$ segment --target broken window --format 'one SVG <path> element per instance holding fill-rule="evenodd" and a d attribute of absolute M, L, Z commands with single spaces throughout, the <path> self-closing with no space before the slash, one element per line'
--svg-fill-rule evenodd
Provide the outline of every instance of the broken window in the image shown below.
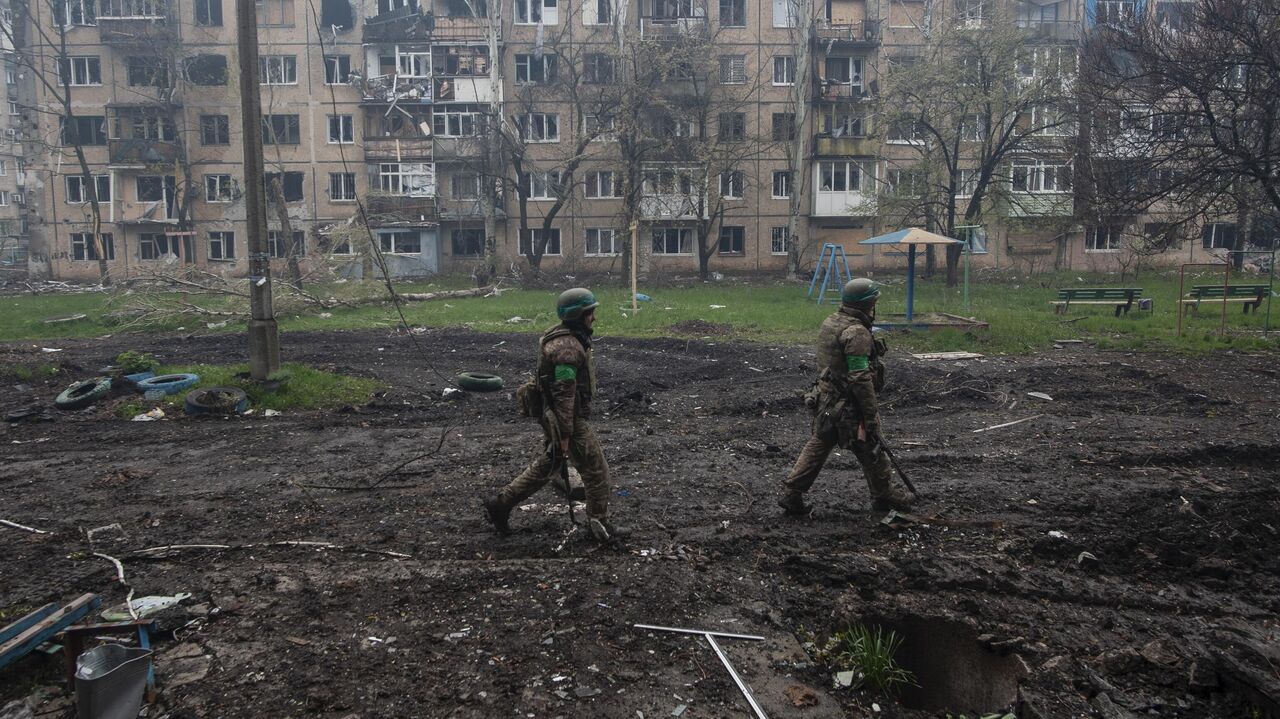
<path fill-rule="evenodd" d="M 166 3 L 162 0 L 100 0 L 98 11 L 98 18 L 127 19 L 164 19 L 166 10 Z"/>
<path fill-rule="evenodd" d="M 400 10 L 411 9 L 416 10 L 418 4 L 413 0 L 378 0 L 378 15 L 386 14 Z"/>
<path fill-rule="evenodd" d="M 691 228 L 653 228 L 651 233 L 652 245 L 652 254 L 665 254 L 669 255 L 692 254 L 693 232 Z"/>
<path fill-rule="evenodd" d="M 591 84 L 609 84 L 615 81 L 614 63 L 612 56 L 601 53 L 591 53 L 586 55 L 584 62 L 584 82 Z"/>
<path fill-rule="evenodd" d="M 419 51 L 403 50 L 397 45 L 396 52 L 396 73 L 403 78 L 426 78 L 431 76 L 431 52 L 424 50 Z"/>
<path fill-rule="evenodd" d="M 176 180 L 174 176 L 137 176 L 135 180 L 136 197 L 138 202 L 154 202 L 163 204 L 163 211 L 149 216 L 156 218 L 171 219 L 174 215 L 174 200 L 176 196 Z"/>
<path fill-rule="evenodd" d="M 557 0 L 516 0 L 516 24 L 539 24 L 554 25 L 558 23 L 558 13 Z"/>
<path fill-rule="evenodd" d="M 330 115 L 328 118 L 328 143 L 333 144 L 348 144 L 354 142 L 354 119 L 352 115 Z"/>
<path fill-rule="evenodd" d="M 259 0 L 256 4 L 259 26 L 285 26 L 290 27 L 295 24 L 294 0 Z"/>
<path fill-rule="evenodd" d="M 744 197 L 745 183 L 745 176 L 742 171 L 730 170 L 721 173 L 719 179 L 720 193 L 723 198 L 732 199 L 741 199 Z"/>
<path fill-rule="evenodd" d="M 162 58 L 150 57 L 128 57 L 127 62 L 127 85 L 136 87 L 141 86 L 169 87 L 169 76 L 167 64 Z"/>
<path fill-rule="evenodd" d="M 55 22 L 60 26 L 90 26 L 96 24 L 96 0 L 66 0 L 66 2 L 54 2 L 53 7 Z"/>
<path fill-rule="evenodd" d="M 432 46 L 432 72 L 437 76 L 487 76 L 489 72 L 489 59 L 488 48 L 484 46 L 438 46 Z"/>
<path fill-rule="evenodd" d="M 1085 252 L 1098 252 L 1119 251 L 1123 228 L 1119 226 L 1100 225 L 1087 227 L 1085 231 Z"/>
<path fill-rule="evenodd" d="M 354 27 L 354 13 L 349 0 L 321 0 L 321 11 L 320 26 L 325 29 L 349 29 Z"/>
<path fill-rule="evenodd" d="M 188 81 L 195 85 L 206 86 L 221 86 L 227 84 L 228 76 L 227 58 L 223 55 L 213 54 L 207 54 L 188 58 L 186 62 L 186 76 Z"/>
<path fill-rule="evenodd" d="M 180 256 L 180 245 L 178 236 L 170 236 L 163 233 L 139 233 L 139 255 L 141 260 L 159 260 L 171 255 L 175 257 Z"/>
<path fill-rule="evenodd" d="M 346 55 L 324 55 L 325 79 L 325 84 L 345 84 L 350 81 L 351 73 L 351 61 L 350 56 Z"/>
<path fill-rule="evenodd" d="M 426 111 L 418 111 L 410 112 L 398 107 L 389 115 L 379 109 L 366 110 L 365 117 L 365 137 L 431 137 L 431 114 Z"/>
<path fill-rule="evenodd" d="M 305 174 L 301 172 L 286 172 L 282 173 L 268 172 L 264 174 L 264 181 L 267 187 L 266 195 L 269 202 L 274 198 L 274 191 L 270 188 L 277 179 L 281 180 L 281 188 L 285 202 L 295 202 L 304 200 L 304 182 Z"/>
<path fill-rule="evenodd" d="M 234 198 L 234 191 L 231 174 L 213 174 L 204 176 L 205 182 L 205 196 L 206 202 L 217 203 L 231 202 Z"/>
<path fill-rule="evenodd" d="M 234 232 L 228 231 L 208 231 L 208 257 L 212 260 L 227 260 L 235 258 L 235 243 Z"/>
<path fill-rule="evenodd" d="M 72 233 L 70 236 L 71 242 L 72 260 L 99 260 L 97 247 L 93 240 L 92 233 Z M 115 259 L 114 254 L 114 245 L 112 233 L 101 233 L 99 237 L 103 250 L 103 259 L 110 261 Z"/>
<path fill-rule="evenodd" d="M 269 256 L 273 258 L 283 258 L 288 257 L 291 243 L 294 256 L 302 257 L 305 253 L 305 230 L 293 230 L 292 235 L 292 243 L 283 242 L 282 232 L 278 230 L 268 230 L 267 244 Z"/>
<path fill-rule="evenodd" d="M 380 190 L 388 193 L 413 197 L 435 197 L 435 185 L 434 166 L 430 163 L 384 163 L 379 165 L 378 176 Z"/>
<path fill-rule="evenodd" d="M 540 246 L 544 247 L 542 256 L 557 256 L 561 254 L 561 233 L 559 228 L 552 228 L 548 230 L 537 228 L 529 230 L 521 235 L 518 251 L 523 255 L 534 254 L 534 248 Z"/>
<path fill-rule="evenodd" d="M 267 55 L 259 57 L 260 83 L 265 85 L 297 84 L 297 60 L 295 55 Z"/>
<path fill-rule="evenodd" d="M 521 138 L 527 142 L 559 142 L 558 115 L 551 113 L 528 113 L 515 116 L 515 121 L 520 131 Z"/>
<path fill-rule="evenodd" d="M 229 144 L 229 115 L 201 115 L 199 119 L 200 128 L 201 144 L 208 146 Z"/>
<path fill-rule="evenodd" d="M 107 144 L 107 138 L 105 116 L 77 116 L 69 119 L 63 117 L 63 144 L 67 146 L 102 146 Z"/>
<path fill-rule="evenodd" d="M 379 248 L 383 253 L 398 254 L 421 254 L 421 242 L 420 233 L 415 230 L 396 230 L 394 231 L 378 231 Z"/>
<path fill-rule="evenodd" d="M 478 256 L 483 255 L 485 237 L 483 228 L 460 228 L 451 230 L 451 251 L 454 256 Z"/>
<path fill-rule="evenodd" d="M 745 123 L 746 125 L 745 113 L 735 112 L 729 113 L 720 113 L 718 127 L 718 140 L 723 142 L 732 141 L 741 141 L 745 139 Z"/>
<path fill-rule="evenodd" d="M 827 84 L 835 84 L 859 87 L 863 85 L 862 74 L 862 59 L 849 57 L 828 57 L 825 61 L 825 80 Z"/>
<path fill-rule="evenodd" d="M 446 105 L 435 108 L 433 115 L 433 122 L 434 134 L 441 137 L 462 137 L 475 136 L 483 125 L 484 107 L 477 105 Z"/>
<path fill-rule="evenodd" d="M 222 4 L 221 0 L 195 0 L 195 23 L 199 26 L 214 27 L 223 25 Z"/>
<path fill-rule="evenodd" d="M 526 54 L 516 53 L 515 58 L 516 70 L 515 77 L 517 83 L 540 84 L 549 84 L 554 83 L 556 77 L 557 61 L 557 56 L 550 54 Z"/>
<path fill-rule="evenodd" d="M 66 203 L 71 204 L 78 204 L 91 201 L 92 198 L 102 202 L 108 202 L 112 199 L 111 188 L 111 178 L 107 175 L 99 175 L 93 176 L 93 184 L 96 194 L 94 198 L 89 197 L 88 186 L 81 175 L 66 176 Z"/>
<path fill-rule="evenodd" d="M 745 227 L 739 226 L 722 226 L 720 232 L 718 247 L 718 254 L 740 255 L 745 254 Z"/>
<path fill-rule="evenodd" d="M 268 115 L 262 118 L 263 126 L 263 144 L 300 144 L 300 122 L 299 115 Z"/>
<path fill-rule="evenodd" d="M 772 139 L 775 141 L 790 141 L 795 139 L 796 133 L 796 117 L 795 113 L 772 113 Z"/>
<path fill-rule="evenodd" d="M 115 118 L 115 138 L 162 141 L 171 142 L 176 138 L 176 127 L 171 119 L 148 112 L 137 112 Z"/>

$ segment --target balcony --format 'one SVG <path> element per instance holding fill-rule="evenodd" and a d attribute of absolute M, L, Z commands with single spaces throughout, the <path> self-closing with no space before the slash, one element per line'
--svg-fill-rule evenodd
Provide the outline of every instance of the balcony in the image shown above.
<path fill-rule="evenodd" d="M 400 138 L 392 137 L 365 137 L 363 143 L 366 160 L 375 161 L 389 161 L 393 162 L 431 160 L 433 155 L 433 144 L 431 138 L 415 137 Z"/>
<path fill-rule="evenodd" d="M 108 142 L 109 162 L 113 167 L 140 168 L 157 165 L 171 165 L 180 157 L 181 147 L 177 142 L 145 139 L 110 139 Z"/>
<path fill-rule="evenodd" d="M 1012 192 L 1004 202 L 1005 215 L 1012 218 L 1067 217 L 1074 215 L 1074 195 L 1069 192 Z"/>
<path fill-rule="evenodd" d="M 842 192 L 824 191 L 820 189 L 814 192 L 814 206 L 812 214 L 815 217 L 866 217 L 875 216 L 877 209 L 875 195 L 858 191 Z"/>
<path fill-rule="evenodd" d="M 1030 39 L 1049 42 L 1056 42 L 1073 43 L 1078 41 L 1081 34 L 1082 27 L 1080 21 L 1054 21 L 1032 22 L 1019 21 L 1019 27 Z"/>
<path fill-rule="evenodd" d="M 362 36 L 365 43 L 427 42 L 432 38 L 433 16 L 429 14 L 424 15 L 413 7 L 406 7 L 372 17 L 365 17 Z"/>
<path fill-rule="evenodd" d="M 817 80 L 815 90 L 815 101 L 837 102 L 841 101 L 848 102 L 868 99 L 870 95 L 862 83 L 842 83 L 838 81 L 825 81 Z"/>
<path fill-rule="evenodd" d="M 415 197 L 378 192 L 369 194 L 365 202 L 371 223 L 378 227 L 399 226 L 434 226 L 439 219 L 435 197 Z"/>
<path fill-rule="evenodd" d="M 464 41 L 482 41 L 487 40 L 488 26 L 489 22 L 487 18 L 479 17 L 460 17 L 436 16 L 434 19 L 433 42 Z M 495 23 L 498 34 L 498 42 L 502 42 L 501 29 L 501 23 Z"/>
<path fill-rule="evenodd" d="M 646 220 L 693 220 L 698 219 L 697 197 L 676 193 L 672 194 L 646 194 L 641 197 L 640 206 L 640 216 Z M 704 203 L 704 215 L 703 219 L 707 219 L 705 212 L 706 203 Z"/>
<path fill-rule="evenodd" d="M 678 39 L 684 37 L 709 37 L 707 17 L 663 17 L 641 16 L 641 37 L 647 39 Z"/>
<path fill-rule="evenodd" d="M 381 75 L 362 79 L 359 83 L 363 102 L 378 104 L 401 103 L 418 103 L 427 104 L 433 101 L 432 83 L 430 78 L 410 77 L 402 77 L 398 75 Z"/>
<path fill-rule="evenodd" d="M 814 38 L 825 48 L 828 43 L 833 43 L 833 47 L 837 47 L 845 49 L 855 47 L 864 47 L 877 44 L 881 41 L 880 22 L 875 20 L 851 22 L 834 22 L 820 18 L 814 26 Z"/>
<path fill-rule="evenodd" d="M 484 208 L 479 200 L 447 200 L 439 207 L 438 216 L 441 221 L 458 221 L 481 220 L 485 218 Z M 506 218 L 506 213 L 499 202 L 494 208 L 495 219 L 501 220 Z"/>
<path fill-rule="evenodd" d="M 873 157 L 877 155 L 879 148 L 879 142 L 865 137 L 834 137 L 825 134 L 815 135 L 814 156 L 835 157 Z"/>
<path fill-rule="evenodd" d="M 479 160 L 483 154 L 483 148 L 479 137 L 436 137 L 434 145 L 434 158 L 437 163 L 444 162 L 463 162 L 471 160 Z"/>
<path fill-rule="evenodd" d="M 134 17 L 99 17 L 97 22 L 99 29 L 101 44 L 122 47 L 148 47 L 156 50 L 177 43 L 177 34 L 164 17 L 148 17 L 144 18 Z"/>

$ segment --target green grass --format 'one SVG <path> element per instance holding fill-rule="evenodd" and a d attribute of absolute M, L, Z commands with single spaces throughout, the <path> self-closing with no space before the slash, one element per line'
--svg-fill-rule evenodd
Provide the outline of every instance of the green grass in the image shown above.
<path fill-rule="evenodd" d="M 1196 351 L 1232 348 L 1252 350 L 1274 347 L 1278 332 L 1263 340 L 1267 304 L 1255 314 L 1243 315 L 1239 302 L 1227 305 L 1227 333 L 1219 334 L 1221 304 L 1206 304 L 1197 315 L 1186 316 L 1183 337 L 1177 337 L 1178 275 L 1146 273 L 1140 282 L 1080 273 L 1026 275 L 982 273 L 974 276 L 967 308 L 960 288 L 946 288 L 941 279 L 917 281 L 915 312 L 941 312 L 974 317 L 991 325 L 987 330 L 948 329 L 894 334 L 892 346 L 913 351 L 973 351 L 988 354 L 1018 354 L 1052 347 L 1056 340 L 1084 340 L 1103 349 Z M 807 284 L 761 279 L 751 284 L 730 279 L 719 283 L 698 283 L 685 287 L 648 287 L 642 284 L 640 291 L 653 297 L 636 313 L 630 312 L 629 291 L 621 287 L 594 287 L 602 305 L 597 314 L 597 331 L 604 336 L 650 337 L 669 336 L 673 325 L 698 319 L 728 328 L 708 333 L 717 338 L 781 344 L 812 344 L 819 323 L 835 306 L 806 299 Z M 555 322 L 554 303 L 558 290 L 510 289 L 495 297 L 411 302 L 404 305 L 405 319 L 412 325 L 431 327 L 462 326 L 490 332 L 540 332 Z M 33 339 L 66 336 L 93 336 L 121 331 L 100 321 L 108 295 L 0 297 L 0 339 Z M 1116 319 L 1108 306 L 1077 306 L 1066 316 L 1055 315 L 1050 304 L 1057 288 L 1071 286 L 1142 286 L 1155 303 L 1155 312 L 1133 312 Z M 333 311 L 323 318 L 317 310 L 278 316 L 281 331 L 394 328 L 401 320 L 389 303 Z M 905 310 L 905 284 L 902 276 L 879 276 L 885 286 L 879 309 L 881 319 Z M 377 283 L 347 283 L 308 289 L 320 295 L 351 296 L 385 293 Z M 454 277 L 396 287 L 403 293 L 466 287 L 465 278 Z M 74 311 L 90 315 L 78 323 L 43 325 L 42 318 Z M 207 332 L 204 319 L 190 318 L 157 329 Z M 1188 281 L 1188 285 L 1220 282 L 1221 273 L 1209 273 Z M 230 323 L 222 332 L 244 332 L 243 323 Z M 1232 282 L 1265 282 L 1267 278 L 1241 277 Z M 1280 326 L 1280 306 L 1276 306 L 1273 327 Z"/>
<path fill-rule="evenodd" d="M 245 390 L 250 400 L 250 407 L 259 411 L 270 409 L 279 411 L 329 409 L 364 402 L 383 385 L 374 379 L 334 374 L 296 363 L 284 363 L 280 373 L 272 377 L 286 379 L 277 391 L 270 393 L 257 384 L 237 378 L 236 374 L 248 372 L 248 365 L 210 365 L 206 364 L 159 367 L 157 374 L 191 373 L 199 375 L 200 380 L 195 387 L 238 387 Z M 131 401 L 116 408 L 116 415 L 122 418 L 130 418 L 147 410 L 147 404 L 139 401 Z M 186 391 L 165 398 L 161 405 L 167 413 L 182 413 Z"/>
<path fill-rule="evenodd" d="M 878 626 L 871 627 L 856 625 L 832 635 L 824 646 L 818 650 L 818 659 L 834 672 L 854 671 L 854 687 L 868 690 L 876 694 L 895 695 L 904 687 L 916 685 L 915 675 L 898 665 L 895 656 L 903 641 L 894 631 L 887 631 Z"/>

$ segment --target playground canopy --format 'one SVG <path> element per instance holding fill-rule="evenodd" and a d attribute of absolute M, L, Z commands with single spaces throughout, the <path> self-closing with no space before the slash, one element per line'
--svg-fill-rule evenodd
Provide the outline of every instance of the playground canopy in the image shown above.
<path fill-rule="evenodd" d="M 912 321 L 914 314 L 913 306 L 914 300 L 914 280 L 916 249 L 916 245 L 946 245 L 963 244 L 962 241 L 944 236 L 918 228 L 908 228 L 863 240 L 858 244 L 865 245 L 895 245 L 907 247 L 908 255 L 906 293 L 906 318 L 908 322 Z"/>

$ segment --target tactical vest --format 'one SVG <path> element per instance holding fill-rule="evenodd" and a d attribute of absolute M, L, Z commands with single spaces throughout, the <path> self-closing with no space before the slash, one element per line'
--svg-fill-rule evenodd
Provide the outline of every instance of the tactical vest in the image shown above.
<path fill-rule="evenodd" d="M 828 376 L 834 385 L 841 387 L 846 386 L 848 371 L 848 361 L 840 337 L 850 327 L 862 324 L 858 318 L 847 313 L 839 311 L 828 316 L 821 326 L 817 346 L 817 362 L 820 375 L 825 370 L 830 370 Z M 881 355 L 883 342 L 876 340 L 873 336 L 869 358 L 869 366 L 876 380 L 876 391 L 883 387 L 885 373 Z"/>
<path fill-rule="evenodd" d="M 568 336 L 583 344 L 570 329 L 561 324 L 551 328 L 541 337 L 537 374 L 546 394 L 546 401 L 550 401 L 550 389 L 555 381 L 555 366 L 545 349 L 547 343 L 557 338 Z M 596 376 L 592 351 L 589 345 L 582 344 L 586 357 L 586 367 L 579 370 L 576 387 L 578 403 L 583 406 L 588 405 L 596 390 Z M 584 370 L 587 376 L 582 376 Z"/>

